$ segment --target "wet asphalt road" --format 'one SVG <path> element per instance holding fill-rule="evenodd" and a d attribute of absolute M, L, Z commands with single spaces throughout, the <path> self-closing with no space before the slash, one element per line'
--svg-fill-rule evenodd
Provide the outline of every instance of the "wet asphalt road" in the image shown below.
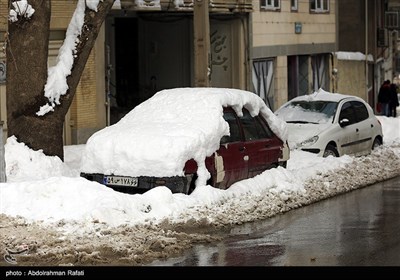
<path fill-rule="evenodd" d="M 225 240 L 213 245 L 198 245 L 188 251 L 184 256 L 164 261 L 156 261 L 151 265 L 162 266 L 400 266 L 400 176 L 393 179 L 309 205 L 266 220 L 234 227 Z"/>

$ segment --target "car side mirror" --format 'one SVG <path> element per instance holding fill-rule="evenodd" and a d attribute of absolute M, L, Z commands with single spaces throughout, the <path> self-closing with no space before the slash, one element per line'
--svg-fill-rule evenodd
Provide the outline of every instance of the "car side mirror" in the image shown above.
<path fill-rule="evenodd" d="M 348 126 L 350 123 L 350 122 L 347 118 L 343 118 L 345 119 L 341 119 L 339 122 L 339 125 L 342 127 Z"/>

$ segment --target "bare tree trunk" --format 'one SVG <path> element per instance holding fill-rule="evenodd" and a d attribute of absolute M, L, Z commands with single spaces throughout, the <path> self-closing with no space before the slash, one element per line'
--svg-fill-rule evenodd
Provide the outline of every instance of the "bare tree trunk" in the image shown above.
<path fill-rule="evenodd" d="M 67 79 L 69 89 L 66 95 L 60 98 L 61 105 L 56 106 L 53 111 L 40 117 L 35 114 L 48 101 L 44 94 L 44 89 L 47 79 L 47 66 L 51 8 L 51 1 L 43 0 L 30 0 L 29 2 L 36 11 L 30 19 L 21 19 L 16 22 L 9 22 L 8 27 L 9 32 L 6 52 L 7 58 L 7 114 L 8 136 L 16 136 L 17 140 L 24 143 L 34 150 L 42 150 L 46 155 L 57 156 L 63 160 L 63 123 L 74 96 L 81 76 L 90 53 L 94 45 L 101 26 L 112 6 L 115 0 L 106 0 L 99 3 L 97 12 L 87 9 L 85 11 L 85 24 L 80 39 L 71 75 Z"/>
<path fill-rule="evenodd" d="M 7 114 L 8 136 L 16 136 L 19 141 L 25 143 L 32 148 L 39 149 L 45 146 L 50 142 L 47 138 L 52 135 L 55 127 L 48 118 L 37 118 L 35 114 L 41 104 L 46 102 L 43 92 L 47 77 L 47 65 L 49 32 L 51 9 L 50 1 L 32 0 L 29 2 L 36 11 L 30 19 L 20 18 L 17 22 L 8 22 L 8 36 L 6 52 L 7 60 Z"/>

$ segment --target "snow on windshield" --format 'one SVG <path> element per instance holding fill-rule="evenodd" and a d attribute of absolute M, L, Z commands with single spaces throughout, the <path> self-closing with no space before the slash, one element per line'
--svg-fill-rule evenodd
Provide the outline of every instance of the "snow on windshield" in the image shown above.
<path fill-rule="evenodd" d="M 198 182 L 205 184 L 208 178 L 209 174 L 205 166 L 205 158 L 210 155 L 219 148 L 221 138 L 225 135 L 229 135 L 229 126 L 223 118 L 223 106 L 232 106 L 239 114 L 244 106 L 253 115 L 262 114 L 267 120 L 273 132 L 285 142 L 287 138 L 286 123 L 275 116 L 268 108 L 260 97 L 253 93 L 246 91 L 234 89 L 212 88 L 177 88 L 158 92 L 152 97 L 136 107 L 117 123 L 97 132 L 88 140 L 82 159 L 81 172 L 133 176 L 182 176 L 184 166 L 187 160 L 194 159 L 198 165 Z"/>
<path fill-rule="evenodd" d="M 337 106 L 337 102 L 321 101 L 292 101 L 277 111 L 276 115 L 280 117 L 287 122 L 298 123 L 316 123 L 320 124 L 331 123 L 335 114 Z"/>

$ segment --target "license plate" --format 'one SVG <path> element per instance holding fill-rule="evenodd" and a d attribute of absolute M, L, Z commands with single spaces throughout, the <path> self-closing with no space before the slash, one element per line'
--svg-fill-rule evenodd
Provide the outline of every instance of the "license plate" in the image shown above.
<path fill-rule="evenodd" d="M 105 176 L 103 180 L 104 184 L 111 185 L 127 186 L 136 187 L 138 184 L 138 178 L 134 177 L 113 176 Z"/>

